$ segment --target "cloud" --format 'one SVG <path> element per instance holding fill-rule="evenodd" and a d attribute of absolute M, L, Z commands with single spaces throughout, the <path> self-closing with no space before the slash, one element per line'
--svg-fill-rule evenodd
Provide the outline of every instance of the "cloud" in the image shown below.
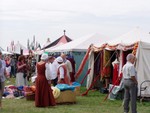
<path fill-rule="evenodd" d="M 2 18 L 0 19 L 7 20 L 11 19 L 18 20 L 20 19 L 25 20 L 43 20 L 58 21 L 64 20 L 67 18 L 73 18 L 78 16 L 82 14 L 89 14 L 94 15 L 100 17 L 109 17 L 119 15 L 132 16 L 129 14 L 133 14 L 136 12 L 145 12 L 150 11 L 150 6 L 149 8 L 150 1 L 148 0 L 143 0 L 145 1 L 139 0 L 124 0 L 126 1 L 118 0 L 91 0 L 79 0 L 81 1 L 73 0 L 41 0 L 2 0 L 0 7 L 1 5 L 0 15 Z"/>
<path fill-rule="evenodd" d="M 22 42 L 26 42 L 24 40 L 31 37 L 35 34 L 39 39 L 39 40 L 44 42 L 43 39 L 49 37 L 57 38 L 62 35 L 63 29 L 66 29 L 68 34 L 76 37 L 99 31 L 105 34 L 113 35 L 120 34 L 125 30 L 127 31 L 131 28 L 137 26 L 142 26 L 149 29 L 150 17 L 149 13 L 150 11 L 150 6 L 149 8 L 150 1 L 148 0 L 90 0 L 0 0 L 0 36 L 6 39 L 7 42 L 13 40 L 11 39 L 17 40 L 21 40 L 20 37 L 22 38 Z M 2 44 L 1 45 L 5 46 L 8 44 Z"/>

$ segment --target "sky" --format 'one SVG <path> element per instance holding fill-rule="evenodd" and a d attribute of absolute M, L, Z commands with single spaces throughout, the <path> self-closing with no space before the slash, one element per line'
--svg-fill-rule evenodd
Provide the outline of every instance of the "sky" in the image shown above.
<path fill-rule="evenodd" d="M 5 51 L 8 45 L 9 47 L 10 43 L 13 39 L 15 43 L 19 42 L 25 46 L 27 46 L 27 39 L 32 40 L 34 35 L 37 41 L 43 46 L 46 42 L 47 38 L 50 38 L 51 42 L 57 39 L 63 35 L 63 30 L 66 29 L 66 35 L 72 39 L 76 39 L 89 34 L 94 33 L 99 33 L 108 37 L 112 38 L 116 38 L 121 35 L 129 31 L 137 26 L 141 28 L 145 31 L 150 31 L 150 0 L 0 0 L 0 45 Z"/>

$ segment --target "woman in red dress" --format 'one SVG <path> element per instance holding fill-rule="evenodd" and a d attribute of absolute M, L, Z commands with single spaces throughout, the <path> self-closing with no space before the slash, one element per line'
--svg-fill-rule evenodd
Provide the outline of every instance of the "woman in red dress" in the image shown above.
<path fill-rule="evenodd" d="M 46 65 L 46 61 L 48 57 L 48 55 L 46 54 L 42 54 L 41 59 L 41 61 L 37 63 L 37 73 L 36 84 L 35 99 L 35 106 L 38 107 L 43 107 L 54 106 L 56 105 L 54 97 L 52 93 L 52 90 L 49 84 L 47 79 L 46 78 L 45 72 L 46 68 L 45 63 Z"/>

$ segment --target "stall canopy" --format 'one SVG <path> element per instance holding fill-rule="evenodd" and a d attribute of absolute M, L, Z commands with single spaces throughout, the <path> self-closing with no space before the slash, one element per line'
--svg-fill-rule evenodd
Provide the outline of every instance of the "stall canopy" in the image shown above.
<path fill-rule="evenodd" d="M 55 48 L 50 49 L 47 51 L 53 52 L 57 52 L 72 51 L 79 51 L 77 52 L 82 51 L 86 51 L 88 49 L 89 45 L 94 44 L 99 42 L 100 43 L 105 42 L 111 38 L 109 38 L 103 35 L 101 35 L 97 33 L 94 34 L 92 34 L 82 37 L 81 37 L 70 42 L 66 44 L 59 46 Z"/>

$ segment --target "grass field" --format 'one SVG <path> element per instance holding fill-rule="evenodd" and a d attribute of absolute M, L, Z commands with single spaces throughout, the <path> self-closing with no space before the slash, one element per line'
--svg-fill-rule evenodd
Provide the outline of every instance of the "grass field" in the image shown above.
<path fill-rule="evenodd" d="M 112 101 L 113 100 L 108 100 L 102 103 L 102 102 L 106 95 L 104 94 L 102 94 L 98 91 L 90 91 L 87 96 L 77 96 L 77 102 L 76 104 L 64 105 L 57 105 L 56 107 L 40 108 L 36 108 L 34 105 L 34 101 L 28 101 L 24 98 L 25 99 L 3 99 L 3 108 L 0 112 L 1 113 L 123 113 L 122 100 L 118 100 Z M 142 102 L 144 103 L 137 102 L 137 105 L 138 113 L 150 113 L 150 102 Z M 81 89 L 81 93 L 85 91 L 86 90 L 83 86 Z"/>

